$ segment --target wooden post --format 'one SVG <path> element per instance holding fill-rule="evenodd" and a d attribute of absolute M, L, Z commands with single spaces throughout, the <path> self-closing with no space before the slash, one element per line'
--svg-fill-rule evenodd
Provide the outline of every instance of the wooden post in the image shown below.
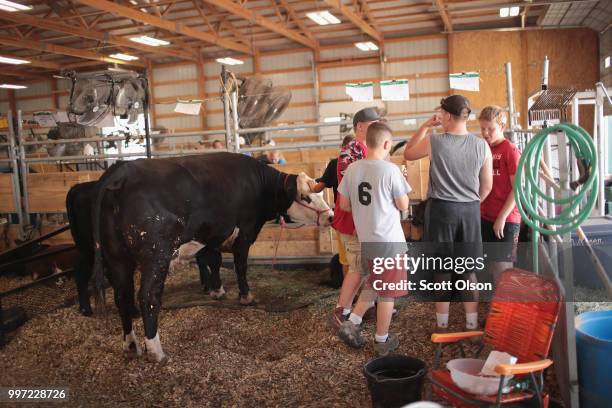
<path fill-rule="evenodd" d="M 253 57 L 253 70 L 254 74 L 259 74 L 261 71 L 261 58 L 259 50 L 260 49 L 254 48 Z"/>
<path fill-rule="evenodd" d="M 15 93 L 15 92 L 16 91 L 8 89 L 10 90 L 7 90 L 9 106 L 9 110 L 14 113 L 15 112 L 17 111 Z"/>
<path fill-rule="evenodd" d="M 53 109 L 58 110 L 59 108 L 59 97 L 57 85 L 57 80 L 53 77 L 50 82 L 52 94 L 52 105 Z"/>
<path fill-rule="evenodd" d="M 198 94 L 200 99 L 206 99 L 206 90 L 204 62 L 202 55 L 201 48 L 198 51 L 197 71 L 198 90 Z M 206 130 L 208 128 L 207 117 L 206 102 L 202 102 L 202 110 L 200 111 L 201 125 L 202 130 Z"/>

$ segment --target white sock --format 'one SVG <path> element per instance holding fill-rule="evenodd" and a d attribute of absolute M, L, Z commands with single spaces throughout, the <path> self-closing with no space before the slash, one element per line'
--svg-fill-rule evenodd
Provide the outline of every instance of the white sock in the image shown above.
<path fill-rule="evenodd" d="M 358 326 L 359 325 L 362 323 L 362 317 L 359 316 L 353 313 L 351 313 L 349 319 L 352 323 Z"/>
<path fill-rule="evenodd" d="M 342 311 L 343 316 L 346 316 L 350 314 L 351 313 L 351 309 L 349 308 L 343 308 L 343 313 Z"/>
<path fill-rule="evenodd" d="M 380 336 L 376 334 L 375 335 L 375 342 L 379 343 L 383 343 L 386 342 L 389 336 L 388 333 L 387 334 Z"/>
<path fill-rule="evenodd" d="M 447 328 L 448 326 L 448 322 L 449 314 L 447 313 L 436 313 L 436 317 L 437 325 L 439 328 Z"/>
<path fill-rule="evenodd" d="M 466 313 L 466 328 L 470 330 L 476 329 L 478 326 L 478 314 L 477 312 L 475 313 Z"/>

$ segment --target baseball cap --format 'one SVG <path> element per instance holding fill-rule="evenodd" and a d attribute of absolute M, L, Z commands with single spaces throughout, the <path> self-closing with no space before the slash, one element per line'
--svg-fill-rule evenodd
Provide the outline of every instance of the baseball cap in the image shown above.
<path fill-rule="evenodd" d="M 471 112 L 469 101 L 467 98 L 461 95 L 456 94 L 441 99 L 440 108 L 456 116 L 464 117 L 466 118 Z"/>
<path fill-rule="evenodd" d="M 368 107 L 363 109 L 362 109 L 355 113 L 353 117 L 353 128 L 356 128 L 356 125 L 361 122 L 369 122 L 376 121 L 382 119 L 376 107 Z"/>

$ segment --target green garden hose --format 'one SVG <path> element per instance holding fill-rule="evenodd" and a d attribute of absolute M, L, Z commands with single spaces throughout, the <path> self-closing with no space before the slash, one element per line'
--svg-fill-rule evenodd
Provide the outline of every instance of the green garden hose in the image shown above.
<path fill-rule="evenodd" d="M 519 161 L 514 184 L 514 192 L 517 206 L 524 222 L 535 232 L 549 235 L 564 234 L 575 230 L 589 217 L 596 203 L 598 189 L 597 176 L 597 155 L 595 146 L 591 137 L 583 128 L 570 124 L 561 124 L 541 130 L 526 146 Z M 564 132 L 575 154 L 576 158 L 588 173 L 586 179 L 570 197 L 556 198 L 547 194 L 538 185 L 538 174 L 543 149 L 548 136 L 560 131 Z M 538 211 L 538 203 L 541 198 L 545 202 L 563 206 L 563 210 L 555 217 L 549 218 L 542 216 Z M 546 229 L 544 225 L 555 226 L 554 230 Z M 579 210 L 581 204 L 585 203 L 583 209 Z"/>

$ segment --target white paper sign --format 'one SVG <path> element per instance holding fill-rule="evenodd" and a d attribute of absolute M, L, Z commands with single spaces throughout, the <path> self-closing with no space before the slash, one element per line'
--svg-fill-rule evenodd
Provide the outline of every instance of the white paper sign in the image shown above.
<path fill-rule="evenodd" d="M 380 81 L 381 99 L 385 101 L 409 101 L 409 85 L 408 80 L 405 79 L 397 80 Z"/>
<path fill-rule="evenodd" d="M 34 114 L 34 117 L 37 123 L 42 127 L 54 127 L 57 125 L 56 122 L 51 113 L 47 112 L 39 112 Z"/>
<path fill-rule="evenodd" d="M 462 73 L 454 73 L 449 75 L 450 88 L 459 90 L 472 91 L 479 92 L 479 87 L 480 77 L 478 72 L 466 72 Z"/>
<path fill-rule="evenodd" d="M 174 111 L 180 113 L 186 114 L 189 115 L 198 115 L 200 111 L 201 106 L 201 102 L 193 103 L 188 103 L 178 102 L 175 107 Z"/>
<path fill-rule="evenodd" d="M 350 96 L 353 101 L 358 102 L 368 102 L 373 101 L 373 95 L 374 97 L 373 89 L 373 85 L 372 81 L 367 83 L 347 83 L 345 86 L 345 91 L 348 96 Z"/>

